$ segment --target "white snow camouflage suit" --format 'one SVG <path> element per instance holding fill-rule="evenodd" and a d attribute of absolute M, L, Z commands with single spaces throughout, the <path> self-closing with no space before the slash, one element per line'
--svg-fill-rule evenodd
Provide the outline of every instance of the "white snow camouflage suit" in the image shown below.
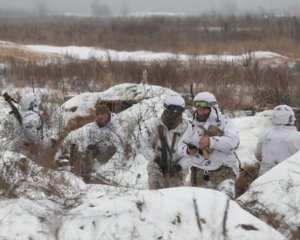
<path fill-rule="evenodd" d="M 221 180 L 217 184 L 212 182 L 206 183 L 204 180 L 202 187 L 207 187 L 216 189 L 225 193 L 231 198 L 235 199 L 235 177 L 239 171 L 239 163 L 237 158 L 235 152 L 239 144 L 239 135 L 236 127 L 231 119 L 223 115 L 219 110 L 217 104 L 215 107 L 211 107 L 211 112 L 206 122 L 200 122 L 194 119 L 193 124 L 191 124 L 179 142 L 178 149 L 179 154 L 183 157 L 188 157 L 192 166 L 201 169 L 202 174 L 220 174 L 217 172 L 226 168 L 226 173 L 221 173 Z M 195 155 L 189 155 L 187 152 L 187 144 L 191 144 L 195 146 L 199 146 L 199 141 L 204 133 L 211 125 L 216 126 L 223 132 L 223 136 L 214 136 L 210 137 L 210 147 L 209 159 L 205 160 L 198 150 Z"/>
<path fill-rule="evenodd" d="M 188 172 L 189 162 L 183 157 L 179 156 L 177 151 L 178 147 L 178 142 L 181 137 L 186 130 L 189 124 L 187 120 L 183 119 L 181 123 L 175 128 L 169 130 L 163 122 L 161 117 L 150 120 L 147 129 L 144 133 L 142 146 L 141 153 L 149 162 L 147 166 L 148 178 L 148 185 L 149 189 L 159 189 L 168 187 L 181 186 L 185 184 L 185 179 Z M 183 169 L 172 176 L 168 174 L 164 176 L 162 170 L 158 164 L 155 160 L 156 156 L 161 158 L 161 143 L 158 131 L 158 126 L 162 126 L 165 138 L 170 150 L 171 150 L 172 156 L 168 151 L 168 166 L 170 170 L 175 164 L 179 164 Z"/>
<path fill-rule="evenodd" d="M 272 117 L 273 127 L 272 129 L 262 135 L 259 139 L 256 148 L 255 155 L 257 159 L 261 162 L 259 175 L 263 174 L 272 168 L 279 163 L 283 161 L 294 154 L 300 150 L 300 134 L 294 125 L 295 119 L 293 111 L 289 106 L 285 105 L 281 105 L 274 108 L 274 111 L 281 109 L 287 111 L 279 112 L 274 112 Z"/>
<path fill-rule="evenodd" d="M 75 145 L 78 152 L 85 153 L 89 149 L 96 150 L 96 155 L 92 156 L 101 164 L 105 163 L 116 153 L 123 155 L 124 151 L 124 146 L 123 142 L 124 140 L 124 136 L 123 131 L 118 121 L 117 115 L 111 112 L 111 118 L 109 122 L 103 127 L 99 127 L 96 121 L 89 123 L 78 129 L 71 132 L 67 135 L 63 141 L 59 150 L 56 154 L 55 159 L 57 162 L 62 161 L 66 162 L 70 160 L 71 149 L 71 145 Z"/>
<path fill-rule="evenodd" d="M 22 123 L 21 127 L 19 122 L 15 120 L 14 125 L 15 126 L 14 133 L 16 137 L 17 141 L 14 148 L 29 157 L 33 158 L 37 157 L 37 156 L 41 149 L 44 149 L 49 146 L 49 137 L 45 134 L 43 121 L 39 113 L 40 113 L 39 107 L 40 101 L 39 97 L 34 93 L 28 93 L 23 95 L 21 99 L 21 103 L 22 110 L 20 114 L 22 118 Z"/>

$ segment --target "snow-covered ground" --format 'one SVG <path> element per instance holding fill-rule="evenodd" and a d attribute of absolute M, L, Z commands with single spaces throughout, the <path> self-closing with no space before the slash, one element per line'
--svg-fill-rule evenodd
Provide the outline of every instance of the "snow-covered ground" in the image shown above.
<path fill-rule="evenodd" d="M 123 100 L 134 99 L 141 101 L 119 114 L 123 127 L 128 130 L 131 123 L 134 137 L 131 141 L 134 153 L 131 158 L 121 165 L 116 164 L 118 160 L 113 157 L 107 164 L 99 166 L 97 170 L 101 174 L 105 174 L 106 179 L 124 187 L 111 187 L 100 185 L 86 185 L 74 175 L 50 170 L 46 170 L 19 154 L 3 150 L 0 159 L 1 175 L 5 183 L 2 187 L 2 196 L 0 214 L 0 236 L 9 239 L 150 239 L 184 239 L 188 233 L 190 239 L 219 239 L 225 236 L 229 239 L 285 239 L 281 235 L 261 221 L 245 211 L 234 202 L 228 201 L 223 193 L 197 188 L 178 188 L 155 191 L 147 191 L 146 160 L 136 150 L 139 131 L 144 128 L 151 117 L 158 116 L 162 111 L 162 103 L 165 95 L 175 93 L 169 89 L 141 84 L 120 84 L 100 93 L 81 94 L 72 98 L 63 105 L 64 109 L 78 107 L 72 114 L 67 111 L 62 113 L 62 118 L 70 118 L 87 113 L 99 97 L 103 99 Z M 256 144 L 258 135 L 270 126 L 269 112 L 264 112 L 252 117 L 242 117 L 234 119 L 240 131 L 241 137 L 241 144 L 237 154 L 243 163 L 251 163 L 255 161 L 253 152 Z M 12 117 L 7 115 L 9 110 L 7 105 L 2 101 L 3 106 L 1 113 L 1 128 L 5 130 L 5 123 Z M 187 111 L 185 117 L 190 117 Z M 10 199 L 13 195 L 17 199 Z"/>
<path fill-rule="evenodd" d="M 243 206 L 246 206 L 254 212 L 258 212 L 261 211 L 261 219 L 268 218 L 267 213 L 271 215 L 274 214 L 279 221 L 279 225 L 282 232 L 289 234 L 289 229 L 296 231 L 300 226 L 300 153 L 298 152 L 269 171 L 257 179 L 251 184 L 249 189 L 246 193 L 239 197 L 237 201 Z"/>
<path fill-rule="evenodd" d="M 282 64 L 287 64 L 290 66 L 294 66 L 297 60 L 288 58 L 277 53 L 266 51 L 257 51 L 249 52 L 238 55 L 231 55 L 227 54 L 219 55 L 192 55 L 180 53 L 161 52 L 141 51 L 118 51 L 111 49 L 104 49 L 92 47 L 78 46 L 61 46 L 39 45 L 24 45 L 8 42 L 0 41 L 0 49 L 8 48 L 21 50 L 25 53 L 32 54 L 39 56 L 43 55 L 50 58 L 69 56 L 84 60 L 84 59 L 95 58 L 104 61 L 164 61 L 174 59 L 181 61 L 196 60 L 205 63 L 215 64 L 222 63 L 233 63 L 240 64 L 250 60 L 258 60 L 262 65 L 265 64 L 275 66 Z"/>
<path fill-rule="evenodd" d="M 51 54 L 55 54 L 66 55 L 81 59 L 96 58 L 105 61 L 109 60 L 118 61 L 162 61 L 172 59 L 176 59 L 181 61 L 194 60 L 209 63 L 217 63 L 221 62 L 228 63 L 241 63 L 248 59 L 276 59 L 280 61 L 288 60 L 288 58 L 276 53 L 265 51 L 259 51 L 237 55 L 196 55 L 180 54 L 176 54 L 165 52 L 136 51 L 131 52 L 125 51 L 117 51 L 109 49 L 102 49 L 87 47 L 69 46 L 65 47 L 61 47 L 42 45 L 25 45 L 26 49 L 35 52 Z"/>
<path fill-rule="evenodd" d="M 50 239 L 71 240 L 76 239 L 81 240 L 146 239 L 232 239 L 259 239 L 263 240 L 274 239 L 285 239 L 282 235 L 260 220 L 245 211 L 236 203 L 230 200 L 222 193 L 206 189 L 186 187 L 167 189 L 157 191 L 137 190 L 99 185 L 85 185 L 74 176 L 69 176 L 69 181 L 65 182 L 66 173 L 53 171 L 49 174 L 44 170 L 37 171 L 40 167 L 26 160 L 22 160 L 31 166 L 28 168 L 37 173 L 33 178 L 39 178 L 40 182 L 35 182 L 36 191 L 32 191 L 34 186 L 34 181 L 23 179 L 33 176 L 23 172 L 20 177 L 16 174 L 15 182 L 21 182 L 21 189 L 23 186 L 23 192 L 8 188 L 5 193 L 16 193 L 13 199 L 8 199 L 4 193 L 0 201 L 0 237 L 4 239 L 28 239 L 37 240 Z M 7 153 L 0 158 L 1 163 L 15 163 L 23 158 L 19 154 Z M 26 182 L 31 182 L 30 195 L 26 196 Z M 73 200 L 71 204 L 61 203 L 63 199 Z M 49 180 L 50 187 L 45 185 L 44 177 Z M 50 196 L 45 196 L 48 190 L 52 190 Z M 17 167 L 19 174 L 24 167 Z M 2 173 L 6 172 L 7 167 L 4 167 Z M 66 195 L 60 190 L 71 193 Z M 10 182 L 10 186 L 19 186 Z M 56 201 L 50 198 L 54 196 Z M 61 181 L 60 185 L 57 181 Z"/>
<path fill-rule="evenodd" d="M 146 161 L 137 150 L 140 133 L 152 117 L 159 116 L 163 108 L 162 104 L 165 96 L 174 92 L 169 89 L 143 84 L 120 84 L 100 93 L 84 93 L 72 98 L 60 107 L 52 119 L 54 128 L 65 125 L 69 120 L 77 116 L 87 116 L 99 97 L 103 100 L 133 100 L 140 101 L 130 108 L 118 114 L 122 125 L 130 138 L 129 141 L 133 150 L 131 157 L 118 165 L 119 159 L 113 158 L 106 164 L 98 166 L 97 170 L 101 174 L 106 173 L 107 180 L 116 183 L 119 187 L 96 185 L 87 185 L 74 175 L 42 168 L 20 154 L 8 151 L 10 140 L 1 136 L 0 174 L 1 178 L 0 187 L 0 238 L 7 239 L 129 239 L 274 239 L 286 239 L 266 224 L 245 211 L 235 201 L 228 201 L 223 193 L 205 189 L 188 187 L 149 191 L 147 189 Z M 255 181 L 248 192 L 238 199 L 242 206 L 255 199 L 258 206 L 266 203 L 269 210 L 285 216 L 282 222 L 297 226 L 300 212 L 296 212 L 299 201 L 299 153 Z M 240 132 L 241 142 L 237 154 L 242 164 L 255 164 L 254 151 L 258 137 L 264 131 L 271 127 L 270 111 L 265 111 L 254 116 L 234 118 L 234 120 Z M 8 115 L 9 107 L 1 97 L 0 102 L 0 134 L 8 133 L 8 126 L 13 116 Z M 59 118 L 64 124 L 56 125 Z M 187 110 L 184 117 L 191 118 Z M 279 230 L 288 236 L 284 229 Z M 14 94 L 16 90 L 12 89 L 10 93 Z"/>

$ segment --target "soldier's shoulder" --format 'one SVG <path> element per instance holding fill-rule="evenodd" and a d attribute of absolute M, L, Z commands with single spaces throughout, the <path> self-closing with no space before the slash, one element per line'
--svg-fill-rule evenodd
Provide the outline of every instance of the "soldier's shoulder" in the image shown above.
<path fill-rule="evenodd" d="M 23 119 L 24 118 L 40 118 L 40 115 L 37 113 L 33 111 L 25 111 L 21 113 Z"/>

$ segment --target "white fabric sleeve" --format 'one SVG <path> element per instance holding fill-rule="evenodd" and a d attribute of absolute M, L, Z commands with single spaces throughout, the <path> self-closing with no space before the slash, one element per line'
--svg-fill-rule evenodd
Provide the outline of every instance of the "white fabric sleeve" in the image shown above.
<path fill-rule="evenodd" d="M 218 150 L 222 152 L 226 152 L 230 153 L 231 152 L 235 152 L 239 145 L 240 140 L 238 131 L 236 127 L 231 119 L 227 118 L 224 123 L 225 124 L 223 136 L 216 136 L 210 137 L 210 148 Z"/>
<path fill-rule="evenodd" d="M 118 152 L 122 153 L 124 152 L 125 142 L 125 135 L 122 127 L 119 122 L 119 120 L 116 114 L 112 113 L 110 122 L 107 124 L 105 128 L 113 134 L 110 134 L 111 138 L 110 141 L 116 148 Z"/>
<path fill-rule="evenodd" d="M 185 143 L 190 143 L 193 135 L 193 126 L 190 124 L 189 124 L 187 129 L 181 138 L 178 143 L 178 154 L 182 157 L 190 156 L 187 152 L 187 144 Z"/>
<path fill-rule="evenodd" d="M 39 143 L 41 140 L 41 131 L 37 129 L 41 127 L 41 120 L 39 115 L 36 114 L 32 115 L 34 114 L 26 116 L 22 119 L 23 121 L 22 126 L 24 135 L 27 140 L 31 142 L 29 143 Z"/>
<path fill-rule="evenodd" d="M 255 152 L 255 156 L 257 160 L 261 162 L 262 160 L 262 146 L 265 138 L 265 134 L 264 134 L 262 136 L 261 134 L 258 138 L 258 141 L 256 145 Z"/>
<path fill-rule="evenodd" d="M 80 146 L 83 144 L 84 145 L 86 145 L 83 140 L 85 139 L 86 127 L 82 127 L 69 133 L 64 139 L 58 151 L 55 156 L 55 160 L 56 160 L 61 157 L 68 159 L 70 158 L 70 148 L 72 144 L 74 144 L 79 147 Z"/>
<path fill-rule="evenodd" d="M 155 141 L 159 141 L 159 139 L 156 127 L 155 121 L 154 120 L 150 122 L 148 126 L 142 133 L 141 147 L 140 152 L 148 161 L 152 161 L 157 155 L 157 153 L 155 149 Z"/>

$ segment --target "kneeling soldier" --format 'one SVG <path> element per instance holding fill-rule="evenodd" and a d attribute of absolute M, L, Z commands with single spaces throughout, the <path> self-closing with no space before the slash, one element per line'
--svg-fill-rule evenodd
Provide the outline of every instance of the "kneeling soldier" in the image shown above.
<path fill-rule="evenodd" d="M 196 95 L 193 101 L 194 119 L 193 124 L 189 127 L 179 143 L 178 151 L 182 157 L 189 157 L 192 165 L 192 185 L 199 185 L 202 187 L 214 188 L 227 194 L 231 199 L 235 199 L 235 178 L 238 173 L 239 165 L 235 152 L 239 144 L 239 135 L 237 130 L 231 119 L 227 118 L 220 111 L 215 96 L 208 92 L 201 92 Z"/>

